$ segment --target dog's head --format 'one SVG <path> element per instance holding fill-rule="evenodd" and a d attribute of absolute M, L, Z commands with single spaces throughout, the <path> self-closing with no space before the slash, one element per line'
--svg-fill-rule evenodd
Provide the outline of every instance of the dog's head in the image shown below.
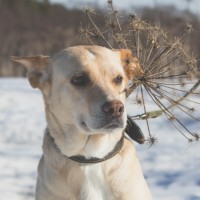
<path fill-rule="evenodd" d="M 52 120 L 52 118 L 63 127 L 74 124 L 80 131 L 86 134 L 105 133 L 112 132 L 119 129 L 124 129 L 126 125 L 126 112 L 124 108 L 125 100 L 125 90 L 129 79 L 133 79 L 134 73 L 142 73 L 137 59 L 132 55 L 130 50 L 110 50 L 106 48 L 97 46 L 77 46 L 64 49 L 52 58 L 46 56 L 26 57 L 12 57 L 12 60 L 25 66 L 28 71 L 27 75 L 31 85 L 35 88 L 39 88 L 42 92 L 45 100 L 47 119 Z"/>

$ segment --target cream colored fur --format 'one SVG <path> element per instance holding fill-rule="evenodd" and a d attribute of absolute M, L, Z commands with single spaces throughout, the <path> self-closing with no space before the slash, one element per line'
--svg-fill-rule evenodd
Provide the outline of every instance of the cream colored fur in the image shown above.
<path fill-rule="evenodd" d="M 107 161 L 95 164 L 81 164 L 67 158 L 67 156 L 82 155 L 87 158 L 94 157 L 102 158 L 112 150 L 121 137 L 126 125 L 126 114 L 125 110 L 121 118 L 120 124 L 115 128 L 109 128 L 102 111 L 102 105 L 106 102 L 114 100 L 118 100 L 125 105 L 125 93 L 123 92 L 128 82 L 126 70 L 123 66 L 122 58 L 125 52 L 130 52 L 129 50 L 117 51 L 113 51 L 103 47 L 93 46 L 78 46 L 68 48 L 63 50 L 51 58 L 45 56 L 27 57 L 12 57 L 13 61 L 20 63 L 26 67 L 28 71 L 28 77 L 32 86 L 40 89 L 43 95 L 45 104 L 48 127 L 51 137 L 46 133 L 44 137 L 43 148 L 43 155 L 39 164 L 36 191 L 36 200 L 151 200 L 152 198 L 146 183 L 137 157 L 133 143 L 126 139 L 123 147 L 119 153 Z M 74 76 L 79 76 L 79 74 L 86 74 L 89 79 L 89 83 L 84 86 L 77 87 L 72 84 L 72 80 Z M 113 81 L 118 76 L 123 78 L 122 83 L 118 84 Z M 54 141 L 60 150 L 61 153 L 55 148 Z M 137 66 L 133 64 L 131 67 Z"/>

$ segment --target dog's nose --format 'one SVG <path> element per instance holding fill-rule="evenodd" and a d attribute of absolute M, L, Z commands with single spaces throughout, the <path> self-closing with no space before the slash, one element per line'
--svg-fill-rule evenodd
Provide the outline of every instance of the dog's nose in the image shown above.
<path fill-rule="evenodd" d="M 124 107 L 122 103 L 123 102 L 121 102 L 118 100 L 112 100 L 114 101 L 106 102 L 102 107 L 102 109 L 104 113 L 113 117 L 121 117 L 124 111 Z"/>

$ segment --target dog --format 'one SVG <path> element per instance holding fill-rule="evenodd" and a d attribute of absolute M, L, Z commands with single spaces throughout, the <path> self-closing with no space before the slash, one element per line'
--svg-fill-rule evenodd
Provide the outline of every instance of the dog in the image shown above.
<path fill-rule="evenodd" d="M 141 73 L 141 69 L 137 60 L 128 49 L 113 50 L 98 46 L 76 46 L 64 49 L 51 58 L 47 56 L 21 57 L 12 57 L 13 61 L 24 66 L 27 70 L 27 76 L 32 87 L 40 89 L 43 95 L 47 122 L 47 129 L 44 136 L 43 145 L 43 154 L 38 167 L 38 174 L 36 188 L 36 200 L 151 200 L 152 197 L 142 172 L 136 153 L 133 142 L 124 137 L 124 131 L 126 126 L 127 116 L 124 106 L 126 98 L 125 91 L 127 87 L 129 80 L 133 78 L 134 73 Z M 123 64 L 127 58 L 131 58 L 131 63 Z"/>

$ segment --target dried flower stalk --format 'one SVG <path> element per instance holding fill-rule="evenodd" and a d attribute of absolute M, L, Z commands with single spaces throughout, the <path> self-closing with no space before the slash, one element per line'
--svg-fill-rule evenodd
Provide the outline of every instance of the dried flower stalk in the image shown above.
<path fill-rule="evenodd" d="M 92 28 L 88 26 L 84 28 L 81 26 L 79 30 L 82 38 L 86 39 L 91 45 L 100 44 L 111 49 L 116 48 L 129 48 L 138 59 L 143 72 L 142 73 L 135 74 L 126 91 L 127 96 L 134 93 L 136 97 L 136 103 L 143 107 L 143 113 L 130 117 L 135 120 L 141 119 L 146 121 L 149 135 L 146 141 L 149 146 L 153 146 L 157 143 L 158 139 L 150 133 L 149 119 L 158 117 L 164 115 L 169 121 L 189 142 L 194 141 L 198 141 L 200 136 L 198 133 L 190 131 L 183 121 L 180 120 L 177 114 L 177 110 L 181 111 L 186 117 L 196 121 L 200 120 L 199 111 L 195 109 L 196 105 L 200 105 L 199 100 L 191 100 L 191 96 L 196 96 L 200 94 L 198 88 L 200 84 L 199 75 L 196 58 L 190 54 L 188 49 L 184 44 L 185 38 L 192 30 L 192 26 L 187 23 L 182 35 L 177 38 L 171 36 L 168 32 L 157 25 L 153 25 L 145 22 L 134 14 L 129 14 L 128 20 L 121 22 L 118 11 L 114 8 L 113 0 L 108 0 L 109 13 L 105 17 L 105 27 L 107 28 L 105 32 L 101 31 L 93 18 L 95 11 L 92 9 L 85 9 L 85 12 L 91 24 Z M 147 98 L 150 98 L 151 100 L 159 109 L 154 111 L 148 111 L 147 107 Z M 124 62 L 125 66 L 131 64 L 131 59 L 127 58 Z M 193 104 L 193 106 L 187 105 L 189 104 Z"/>

